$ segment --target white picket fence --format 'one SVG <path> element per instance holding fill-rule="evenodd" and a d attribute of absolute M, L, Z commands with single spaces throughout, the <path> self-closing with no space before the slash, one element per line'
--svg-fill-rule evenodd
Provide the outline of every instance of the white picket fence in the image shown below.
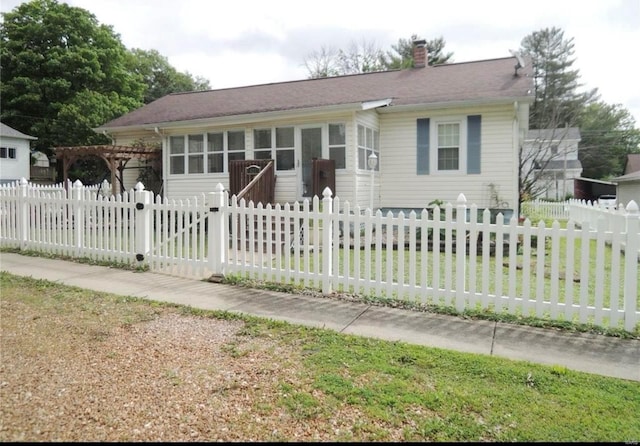
<path fill-rule="evenodd" d="M 569 219 L 569 209 L 568 202 L 553 202 L 537 199 L 536 200 L 523 202 L 521 205 L 521 214 L 528 216 L 534 216 L 541 219 L 547 219 L 558 220 L 560 221 Z"/>
<path fill-rule="evenodd" d="M 615 213 L 611 226 L 601 217 L 594 227 L 570 219 L 563 228 L 557 220 L 549 227 L 513 218 L 507 223 L 500 214 L 493 224 L 488 210 L 480 213 L 475 205 L 468 206 L 461 194 L 456 205 L 396 215 L 352 207 L 325 190 L 323 198 L 294 204 L 258 206 L 231 198 L 220 184 L 215 191 L 190 200 L 170 200 L 155 197 L 139 183 L 134 191 L 113 197 L 97 197 L 76 182 L 71 190 L 45 194 L 26 185 L 0 188 L 0 245 L 110 261 L 147 264 L 154 271 L 197 278 L 219 275 L 236 275 L 263 281 L 303 285 L 327 292 L 338 291 L 413 302 L 428 305 L 454 307 L 457 311 L 476 310 L 587 323 L 633 331 L 640 321 L 639 290 L 640 215 L 637 204 L 629 203 L 624 213 Z"/>

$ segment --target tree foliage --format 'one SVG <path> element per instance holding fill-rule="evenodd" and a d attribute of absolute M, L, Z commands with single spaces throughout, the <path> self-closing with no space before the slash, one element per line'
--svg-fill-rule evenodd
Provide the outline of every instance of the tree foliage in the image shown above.
<path fill-rule="evenodd" d="M 94 15 L 83 9 L 52 0 L 34 0 L 20 5 L 10 12 L 3 14 L 4 21 L 0 26 L 0 63 L 2 67 L 0 90 L 2 97 L 1 121 L 23 132 L 38 137 L 34 147 L 47 151 L 51 146 L 106 143 L 104 135 L 97 135 L 92 128 L 142 105 L 144 85 L 139 76 L 131 70 L 132 56 L 122 44 L 110 26 L 99 24 Z"/>
<path fill-rule="evenodd" d="M 392 51 L 386 52 L 385 64 L 388 69 L 399 69 L 410 68 L 414 66 L 413 51 L 414 41 L 418 39 L 418 35 L 414 34 L 408 39 L 404 39 L 400 38 L 396 44 L 392 46 Z M 446 43 L 442 36 L 441 37 L 426 41 L 426 49 L 428 53 L 428 65 L 434 65 L 448 63 L 452 62 L 453 52 L 444 52 L 444 47 Z"/>
<path fill-rule="evenodd" d="M 533 32 L 524 38 L 521 43 L 521 52 L 528 53 L 532 58 L 535 100 L 530 111 L 530 128 L 537 129 L 548 129 L 575 125 L 584 107 L 597 98 L 598 93 L 596 89 L 584 92 L 578 91 L 583 85 L 579 83 L 579 70 L 572 68 L 575 61 L 573 38 L 565 39 L 562 29 L 552 27 Z"/>
<path fill-rule="evenodd" d="M 399 39 L 397 44 L 392 46 L 391 51 L 383 51 L 374 43 L 363 40 L 359 42 L 352 42 L 347 49 L 337 49 L 333 47 L 323 47 L 310 53 L 304 60 L 304 64 L 309 74 L 309 78 L 318 78 L 397 69 L 401 69 L 413 67 L 413 41 L 417 39 L 417 35 L 412 35 L 411 39 Z M 444 53 L 445 40 L 441 37 L 427 41 L 426 46 L 429 55 L 428 64 L 432 65 L 450 62 L 453 55 L 453 52 Z"/>
<path fill-rule="evenodd" d="M 532 32 L 521 41 L 521 51 L 527 53 L 531 56 L 533 68 L 535 99 L 530 111 L 529 128 L 534 129 L 561 129 L 567 126 L 579 128 L 581 136 L 578 153 L 583 169 L 582 176 L 587 178 L 604 179 L 622 174 L 626 154 L 638 151 L 639 138 L 634 119 L 628 111 L 619 105 L 611 105 L 600 101 L 597 89 L 585 90 L 579 82 L 580 75 L 578 70 L 572 67 L 575 62 L 573 38 L 565 39 L 563 30 L 554 27 Z M 533 156 L 537 161 L 554 159 L 549 155 L 549 142 L 539 145 L 537 153 L 524 153 L 522 147 L 520 154 L 520 197 L 536 196 L 536 189 L 541 184 L 535 178 L 544 177 L 545 163 L 531 163 L 529 158 Z"/>
<path fill-rule="evenodd" d="M 309 78 L 318 78 L 342 75 L 358 74 L 367 72 L 382 71 L 386 70 L 384 55 L 383 51 L 372 42 L 361 40 L 360 42 L 352 41 L 346 49 L 338 49 L 331 47 L 323 47 L 318 51 L 313 51 L 309 56 L 305 57 L 304 64 L 307 69 L 309 74 Z"/>
<path fill-rule="evenodd" d="M 579 122 L 582 138 L 578 155 L 583 167 L 583 177 L 598 179 L 607 179 L 623 174 L 626 155 L 632 153 L 640 153 L 640 130 L 635 127 L 636 123 L 630 112 L 618 104 L 613 105 L 602 102 L 594 102 L 584 109 Z"/>
<path fill-rule="evenodd" d="M 169 63 L 167 58 L 163 56 L 156 50 L 145 50 L 136 48 L 131 50 L 133 57 L 133 71 L 141 77 L 146 86 L 143 102 L 147 104 L 166 95 L 174 92 L 207 90 L 211 88 L 208 80 L 201 77 L 194 78 L 191 74 L 179 72 Z"/>
<path fill-rule="evenodd" d="M 3 122 L 20 131 L 37 137 L 34 148 L 50 153 L 50 147 L 99 144 L 109 144 L 110 140 L 103 135 L 96 134 L 92 129 L 145 104 L 173 92 L 210 89 L 209 81 L 200 77 L 194 78 L 191 74 L 178 72 L 157 50 L 127 49 L 110 26 L 99 24 L 95 16 L 87 10 L 52 0 L 33 0 L 18 6 L 8 13 L 3 13 L 3 21 L 0 25 L 0 49 L 2 110 L 0 116 Z"/>

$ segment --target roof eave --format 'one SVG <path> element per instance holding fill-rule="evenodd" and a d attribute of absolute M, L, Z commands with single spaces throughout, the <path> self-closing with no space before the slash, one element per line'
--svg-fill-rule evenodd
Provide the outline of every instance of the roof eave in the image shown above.
<path fill-rule="evenodd" d="M 115 132 L 148 130 L 155 131 L 155 128 L 164 129 L 199 126 L 239 125 L 258 122 L 291 117 L 310 116 L 322 113 L 351 112 L 363 110 L 363 102 L 352 103 L 317 107 L 310 107 L 266 112 L 248 113 L 243 114 L 176 121 L 161 121 L 130 126 L 110 127 L 106 126 L 102 126 L 91 129 L 98 133 L 107 132 L 111 133 Z"/>
<path fill-rule="evenodd" d="M 445 101 L 426 103 L 422 103 L 399 105 L 393 105 L 379 109 L 379 113 L 391 113 L 398 112 L 417 111 L 437 109 L 446 109 L 484 105 L 512 104 L 515 102 L 524 102 L 533 103 L 534 99 L 532 96 L 524 96 L 520 97 L 514 97 L 496 98 L 488 99 L 484 98 L 480 99 L 453 101 Z"/>

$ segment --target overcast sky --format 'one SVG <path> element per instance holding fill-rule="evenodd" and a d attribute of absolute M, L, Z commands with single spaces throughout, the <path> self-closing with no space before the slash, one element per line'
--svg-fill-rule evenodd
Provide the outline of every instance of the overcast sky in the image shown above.
<path fill-rule="evenodd" d="M 640 61 L 640 0 L 537 0 L 533 1 L 465 0 L 381 2 L 345 0 L 325 0 L 318 2 L 301 2 L 289 0 L 66 0 L 68 4 L 86 9 L 95 15 L 100 23 L 110 25 L 128 48 L 156 49 L 178 70 L 208 79 L 213 89 L 303 79 L 308 75 L 303 61 L 314 51 L 326 47 L 347 49 L 351 43 L 367 41 L 386 51 L 401 38 L 408 39 L 413 34 L 428 39 L 444 37 L 446 51 L 454 52 L 454 62 L 509 57 L 509 49 L 519 49 L 523 37 L 535 31 L 554 26 L 563 30 L 567 39 L 574 38 L 576 64 L 585 88 L 598 88 L 602 100 L 610 104 L 620 104 L 631 112 L 640 128 Z M 18 0 L 0 0 L 0 11 L 7 12 L 23 2 Z"/>

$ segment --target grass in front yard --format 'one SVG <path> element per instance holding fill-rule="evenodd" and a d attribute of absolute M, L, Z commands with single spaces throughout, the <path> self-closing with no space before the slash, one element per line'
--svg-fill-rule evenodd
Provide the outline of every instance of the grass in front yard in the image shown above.
<path fill-rule="evenodd" d="M 69 422 L 83 418 L 87 423 L 76 423 L 76 431 L 85 441 L 158 440 L 144 435 L 162 421 L 143 405 L 147 394 L 168 389 L 160 405 L 171 408 L 170 438 L 180 441 L 193 440 L 193 432 L 199 432 L 198 440 L 249 441 L 542 441 L 553 442 L 596 441 L 637 442 L 640 438 L 640 383 L 571 371 L 561 366 L 546 366 L 341 334 L 328 330 L 307 328 L 269 320 L 175 306 L 74 288 L 41 280 L 19 277 L 0 272 L 3 364 L 0 368 L 0 415 L 3 421 L 0 440 L 51 441 L 52 430 L 70 436 Z M 56 412 L 46 418 L 29 404 L 49 400 L 60 402 L 80 387 L 100 364 L 94 364 L 99 351 L 119 334 L 127 333 L 170 314 L 207 322 L 232 319 L 243 324 L 217 353 L 211 345 L 195 375 L 186 374 L 192 360 L 170 368 L 165 365 L 154 372 L 145 362 L 154 356 L 122 348 L 106 358 L 131 367 L 128 380 L 143 379 L 139 386 L 109 388 L 89 406 L 65 405 L 63 417 Z M 251 385 L 235 380 L 217 390 L 219 376 L 240 376 L 235 364 L 251 362 L 262 340 L 279 354 L 265 357 L 268 363 L 259 363 Z M 63 367 L 64 388 L 45 389 L 44 378 L 59 372 L 58 367 Z M 44 355 L 51 358 L 46 370 L 28 367 Z M 235 405 L 211 407 L 217 394 Z M 120 394 L 136 405 L 124 407 L 114 404 Z M 78 355 L 90 344 L 96 353 L 92 356 Z M 13 367 L 24 367 L 24 372 L 9 380 Z M 187 337 L 184 345 L 174 344 L 179 351 L 196 341 Z M 264 388 L 275 389 L 266 400 L 261 393 Z M 123 409 L 138 417 L 117 417 Z M 73 358 L 74 368 L 60 360 Z M 81 370 L 84 380 L 73 375 L 74 370 Z M 194 400 L 180 399 L 188 391 Z M 126 433 L 119 437 L 108 436 L 115 431 Z M 98 382 L 110 383 L 108 374 Z M 146 370 L 140 378 L 135 370 Z M 293 364 L 289 369 L 276 364 Z M 153 355 L 168 355 L 165 350 Z"/>

